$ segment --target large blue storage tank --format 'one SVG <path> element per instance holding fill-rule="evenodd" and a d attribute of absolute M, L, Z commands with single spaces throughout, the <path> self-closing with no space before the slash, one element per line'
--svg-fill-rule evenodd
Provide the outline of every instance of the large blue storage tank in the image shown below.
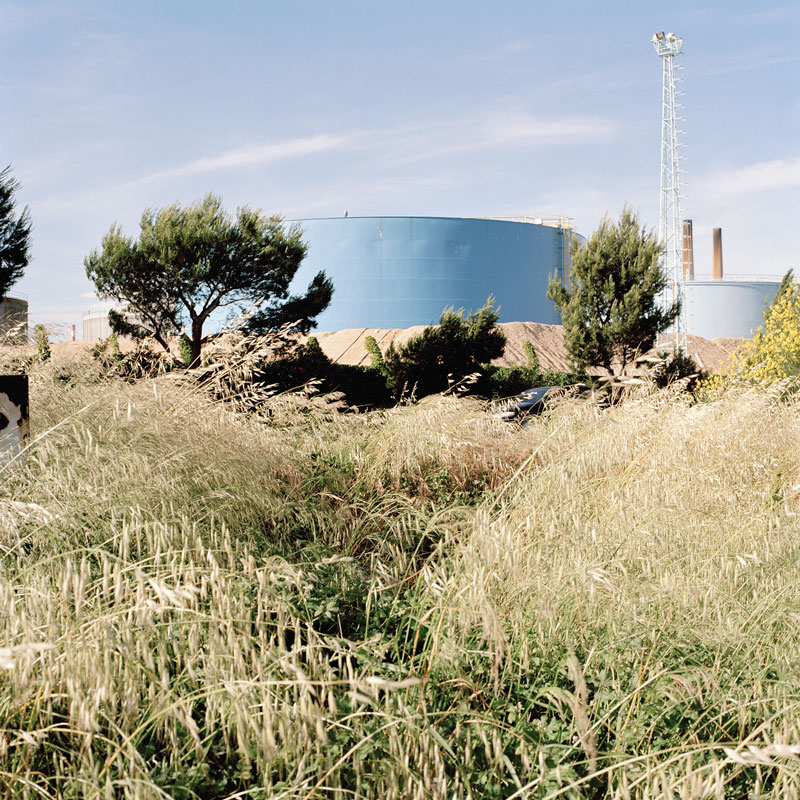
<path fill-rule="evenodd" d="M 682 282 L 687 333 L 698 335 L 707 339 L 718 337 L 750 338 L 755 329 L 763 323 L 763 312 L 775 295 L 780 285 L 780 281 L 768 280 L 757 281 L 739 280 L 695 280 Z"/>
<path fill-rule="evenodd" d="M 491 294 L 500 307 L 501 321 L 532 321 L 559 325 L 561 317 L 546 296 L 549 275 L 562 276 L 567 267 L 572 230 L 568 224 L 471 218 L 419 217 L 391 217 L 348 217 L 299 220 L 309 251 L 291 286 L 293 292 L 301 292 L 318 270 L 324 270 L 334 283 L 334 294 L 330 307 L 318 317 L 318 330 L 325 331 L 353 328 L 400 328 L 437 323 L 443 309 L 450 306 L 472 310 L 480 308 Z"/>

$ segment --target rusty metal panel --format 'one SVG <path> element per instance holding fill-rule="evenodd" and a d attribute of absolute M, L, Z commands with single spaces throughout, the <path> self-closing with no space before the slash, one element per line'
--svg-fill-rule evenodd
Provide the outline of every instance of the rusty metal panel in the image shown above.
<path fill-rule="evenodd" d="M 26 446 L 29 435 L 29 398 L 28 375 L 0 375 L 0 468 L 7 465 L 20 466 L 25 462 L 19 456 Z"/>

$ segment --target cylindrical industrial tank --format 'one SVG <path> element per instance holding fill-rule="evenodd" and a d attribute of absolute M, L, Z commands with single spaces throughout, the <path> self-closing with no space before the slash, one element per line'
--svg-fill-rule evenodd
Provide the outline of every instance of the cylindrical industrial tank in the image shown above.
<path fill-rule="evenodd" d="M 112 302 L 107 302 L 94 305 L 83 314 L 82 321 L 82 337 L 83 341 L 94 341 L 107 338 L 111 335 L 112 331 L 108 318 L 109 312 L 113 309 L 120 309 L 120 305 Z"/>
<path fill-rule="evenodd" d="M 334 284 L 334 294 L 330 307 L 318 317 L 318 330 L 325 331 L 352 328 L 401 328 L 436 323 L 445 307 L 477 310 L 493 294 L 503 322 L 528 321 L 558 324 L 561 318 L 546 294 L 550 274 L 562 277 L 568 266 L 572 230 L 565 226 L 491 219 L 426 217 L 342 217 L 299 220 L 309 251 L 291 286 L 292 293 L 301 293 L 318 271 L 323 269 Z"/>
<path fill-rule="evenodd" d="M 24 297 L 6 295 L 0 299 L 0 344 L 18 345 L 28 343 L 28 299 Z"/>
<path fill-rule="evenodd" d="M 754 330 L 763 323 L 763 313 L 780 286 L 780 281 L 758 281 L 713 280 L 709 281 L 684 281 L 682 287 L 685 308 L 687 332 L 709 339 L 717 337 L 750 338 Z"/>

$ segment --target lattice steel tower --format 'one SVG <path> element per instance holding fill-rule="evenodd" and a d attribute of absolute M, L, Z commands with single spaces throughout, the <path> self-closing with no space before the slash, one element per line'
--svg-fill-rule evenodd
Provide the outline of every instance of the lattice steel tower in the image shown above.
<path fill-rule="evenodd" d="M 682 68 L 675 58 L 682 55 L 682 39 L 671 33 L 657 32 L 650 38 L 657 53 L 662 59 L 663 69 L 662 96 L 662 120 L 659 240 L 665 248 L 662 258 L 662 264 L 668 283 L 663 298 L 664 307 L 681 298 L 682 264 L 682 229 L 680 163 L 679 123 L 682 119 L 677 115 L 681 107 L 675 98 L 682 93 L 675 89 L 680 80 L 676 73 Z M 672 335 L 666 334 L 660 343 L 674 349 L 681 348 L 686 352 L 686 308 L 674 324 Z"/>

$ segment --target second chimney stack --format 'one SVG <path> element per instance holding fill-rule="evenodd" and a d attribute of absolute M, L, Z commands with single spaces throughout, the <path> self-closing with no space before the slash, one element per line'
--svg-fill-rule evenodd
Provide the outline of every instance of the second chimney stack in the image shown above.
<path fill-rule="evenodd" d="M 683 219 L 683 276 L 684 280 L 694 280 L 693 230 L 692 219 Z"/>
<path fill-rule="evenodd" d="M 722 235 L 721 228 L 713 228 L 713 265 L 712 280 L 723 280 Z"/>

